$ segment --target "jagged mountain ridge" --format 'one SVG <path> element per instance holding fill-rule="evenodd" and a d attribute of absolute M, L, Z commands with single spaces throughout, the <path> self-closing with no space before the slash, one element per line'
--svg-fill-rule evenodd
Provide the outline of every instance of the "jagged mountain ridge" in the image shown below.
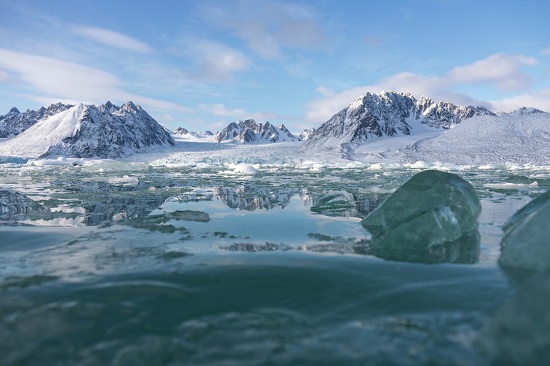
<path fill-rule="evenodd" d="M 132 154 L 148 148 L 171 145 L 175 144 L 173 139 L 167 131 L 161 126 L 141 107 L 129 102 L 119 107 L 109 102 L 99 106 L 82 104 L 75 106 L 70 106 L 44 118 L 40 119 L 22 133 L 0 144 L 0 155 L 11 156 L 38 157 L 48 157 L 61 156 L 83 158 L 95 157 L 100 158 L 118 158 Z"/>
<path fill-rule="evenodd" d="M 264 123 L 256 123 L 256 121 L 252 119 L 248 119 L 243 121 L 235 122 L 230 123 L 226 128 L 216 134 L 215 139 L 216 142 L 229 141 L 244 143 L 263 142 L 274 142 L 295 141 L 299 141 L 299 138 L 295 136 L 283 125 L 277 127 L 268 122 Z"/>
<path fill-rule="evenodd" d="M 174 135 L 180 137 L 186 137 L 205 138 L 212 137 L 212 139 L 214 135 L 212 132 L 208 130 L 200 132 L 189 131 L 189 130 L 183 127 L 178 127 L 177 129 L 171 132 Z"/>
<path fill-rule="evenodd" d="M 68 105 L 60 103 L 55 103 L 46 108 L 42 107 L 36 111 L 32 110 L 28 110 L 22 113 L 14 106 L 6 115 L 0 116 L 0 138 L 6 138 L 13 137 L 23 132 L 35 124 L 39 121 L 73 107 L 73 105 Z"/>
<path fill-rule="evenodd" d="M 312 147 L 341 147 L 345 144 L 359 144 L 385 136 L 410 135 L 416 127 L 422 126 L 447 129 L 465 119 L 481 115 L 496 115 L 484 107 L 462 106 L 447 102 L 436 103 L 431 99 L 424 96 L 417 100 L 411 93 L 382 92 L 378 94 L 369 92 L 362 95 L 319 127 L 304 145 L 305 149 Z"/>
<path fill-rule="evenodd" d="M 539 109 L 531 107 L 522 107 L 512 111 L 514 112 L 506 113 L 509 115 L 515 115 L 522 116 L 534 114 L 547 113 Z"/>

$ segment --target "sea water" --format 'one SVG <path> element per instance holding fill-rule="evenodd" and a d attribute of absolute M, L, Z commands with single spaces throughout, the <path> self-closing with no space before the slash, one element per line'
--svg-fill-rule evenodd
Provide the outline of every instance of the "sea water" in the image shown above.
<path fill-rule="evenodd" d="M 256 166 L 254 175 L 235 174 L 226 166 L 163 167 L 137 163 L 113 162 L 43 165 L 10 162 L 0 166 L 0 353 L 3 364 L 93 365 L 266 364 L 359 364 L 409 365 L 428 364 L 465 365 L 490 363 L 483 349 L 483 329 L 515 291 L 515 282 L 497 266 L 503 223 L 520 208 L 550 187 L 550 169 L 526 166 L 440 167 L 461 176 L 473 185 L 481 201 L 479 256 L 467 264 L 388 261 L 369 255 L 369 235 L 359 222 L 424 165 L 400 166 L 301 167 L 285 165 Z"/>

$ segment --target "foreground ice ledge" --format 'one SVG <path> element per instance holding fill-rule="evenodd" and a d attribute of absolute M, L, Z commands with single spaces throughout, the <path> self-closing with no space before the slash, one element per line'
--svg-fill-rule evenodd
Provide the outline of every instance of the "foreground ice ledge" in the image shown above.
<path fill-rule="evenodd" d="M 476 262 L 479 254 L 479 235 L 477 228 L 481 206 L 473 186 L 457 175 L 434 170 L 427 170 L 417 174 L 398 189 L 379 207 L 363 220 L 362 224 L 372 235 L 371 254 L 388 259 L 421 262 L 456 262 L 467 263 Z"/>

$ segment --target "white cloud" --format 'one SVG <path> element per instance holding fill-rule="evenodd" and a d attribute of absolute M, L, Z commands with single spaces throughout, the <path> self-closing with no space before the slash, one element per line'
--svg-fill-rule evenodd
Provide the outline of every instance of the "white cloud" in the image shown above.
<path fill-rule="evenodd" d="M 105 91 L 114 90 L 120 93 L 119 87 L 120 81 L 116 76 L 100 70 L 77 64 L 46 57 L 17 52 L 5 49 L 0 49 L 0 67 L 18 75 L 23 82 L 34 87 L 39 91 L 60 98 L 72 98 L 82 100 L 94 100 L 103 95 L 106 95 Z"/>
<path fill-rule="evenodd" d="M 320 94 L 325 97 L 331 97 L 335 95 L 334 91 L 324 86 L 320 86 L 316 88 L 316 92 Z"/>
<path fill-rule="evenodd" d="M 541 54 L 545 55 L 550 56 L 550 48 L 547 48 L 541 51 Z"/>
<path fill-rule="evenodd" d="M 220 103 L 206 105 L 208 104 L 200 104 L 199 107 L 202 110 L 217 116 L 226 117 L 230 117 L 233 119 L 242 120 L 249 119 L 253 119 L 259 122 L 263 122 L 269 120 L 278 119 L 280 118 L 277 114 L 269 112 L 250 112 L 240 108 L 228 109 L 224 104 Z"/>
<path fill-rule="evenodd" d="M 497 111 L 506 112 L 510 112 L 514 110 L 525 106 L 530 107 L 534 107 L 540 109 L 544 111 L 550 112 L 550 87 L 539 91 L 528 93 L 523 94 L 499 100 L 495 100 L 490 102 L 493 110 Z"/>
<path fill-rule="evenodd" d="M 314 123 L 318 123 L 326 121 L 332 117 L 336 113 L 346 106 L 358 97 L 369 90 L 368 86 L 363 87 L 357 87 L 345 90 L 345 91 L 335 94 L 324 95 L 323 92 L 324 87 L 321 87 L 321 94 L 324 97 L 307 103 L 307 109 L 305 113 L 305 117 L 308 122 Z"/>
<path fill-rule="evenodd" d="M 319 24 L 312 8 L 299 4 L 280 2 L 236 1 L 223 6 L 213 7 L 210 2 L 204 12 L 209 21 L 227 29 L 237 37 L 245 41 L 248 47 L 262 57 L 272 59 L 281 57 L 281 49 L 287 47 L 305 49 L 325 49 L 327 44 L 327 38 Z"/>
<path fill-rule="evenodd" d="M 9 79 L 9 75 L 3 70 L 0 70 L 0 81 L 4 80 L 8 80 Z"/>
<path fill-rule="evenodd" d="M 522 90 L 531 84 L 531 78 L 520 69 L 537 64 L 537 58 L 499 53 L 467 65 L 456 67 L 443 76 L 429 76 L 406 72 L 396 74 L 375 84 L 354 87 L 338 93 L 333 93 L 323 85 L 316 90 L 323 96 L 308 103 L 305 115 L 307 121 L 314 123 L 324 122 L 361 95 L 367 92 L 391 91 L 412 93 L 416 98 L 424 95 L 439 101 L 451 101 L 458 104 L 492 107 L 498 110 L 509 111 L 525 105 L 549 109 L 544 99 L 545 93 L 539 94 L 528 94 L 499 101 L 487 102 L 477 100 L 463 93 L 453 91 L 453 87 L 469 85 L 487 84 L 501 90 Z"/>
<path fill-rule="evenodd" d="M 220 116 L 229 116 L 237 118 L 245 118 L 249 113 L 242 109 L 227 109 L 224 104 L 220 103 L 209 105 L 204 104 L 200 104 L 199 107 L 201 110 L 206 111 L 215 115 Z"/>
<path fill-rule="evenodd" d="M 196 68 L 195 73 L 195 77 L 203 81 L 212 82 L 225 82 L 230 80 L 235 73 L 248 69 L 251 64 L 250 60 L 242 53 L 229 47 L 213 42 L 202 40 L 197 40 L 189 42 L 189 56 L 193 58 Z"/>
<path fill-rule="evenodd" d="M 105 29 L 93 27 L 84 27 L 74 27 L 72 30 L 74 33 L 102 44 L 121 49 L 128 50 L 140 53 L 150 53 L 152 50 L 150 46 L 143 42 L 136 39 L 117 32 Z"/>
<path fill-rule="evenodd" d="M 531 78 L 525 73 L 520 70 L 524 66 L 531 66 L 537 64 L 537 59 L 532 57 L 528 57 L 521 55 L 513 55 L 502 53 L 498 53 L 468 65 L 460 66 L 449 71 L 448 76 L 449 80 L 454 83 L 468 84 L 483 83 L 485 82 L 494 84 L 498 89 L 515 91 L 523 89 L 531 84 Z"/>
<path fill-rule="evenodd" d="M 174 110 L 188 113 L 189 109 L 170 102 L 155 99 L 127 92 L 122 89 L 120 80 L 115 76 L 107 72 L 78 64 L 47 57 L 27 54 L 0 48 L 0 68 L 8 70 L 16 81 L 33 88 L 35 93 L 40 93 L 33 98 L 38 99 L 56 101 L 67 100 L 98 104 L 110 99 L 114 102 L 124 102 L 130 100 L 153 108 Z"/>

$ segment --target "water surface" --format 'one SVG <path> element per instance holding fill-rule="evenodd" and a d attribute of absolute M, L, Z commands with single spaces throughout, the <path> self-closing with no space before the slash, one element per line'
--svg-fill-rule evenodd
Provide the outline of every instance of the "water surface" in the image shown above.
<path fill-rule="evenodd" d="M 318 172 L 304 171 L 292 166 L 261 166 L 256 176 L 229 175 L 225 167 L 154 167 L 139 163 L 112 162 L 85 166 L 31 166 L 19 164 L 0 164 L 0 351 L 6 364 L 145 364 L 379 364 L 400 365 L 435 364 L 464 365 L 488 363 L 478 344 L 482 329 L 515 289 L 497 265 L 502 224 L 519 208 L 550 186 L 550 172 L 530 167 L 523 169 L 500 167 L 472 168 L 454 171 L 473 184 L 482 202 L 478 257 L 469 264 L 430 264 L 388 261 L 369 255 L 369 235 L 358 223 L 418 170 L 408 168 L 382 169 L 329 167 Z"/>

